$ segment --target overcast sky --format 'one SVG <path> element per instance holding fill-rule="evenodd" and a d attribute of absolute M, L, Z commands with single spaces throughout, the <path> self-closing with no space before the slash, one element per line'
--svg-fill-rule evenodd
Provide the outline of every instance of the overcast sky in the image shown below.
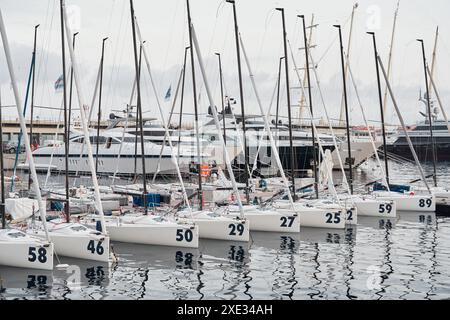
<path fill-rule="evenodd" d="M 337 31 L 332 24 L 343 25 L 344 47 L 347 48 L 351 13 L 355 0 L 317 0 L 313 1 L 293 0 L 237 0 L 238 23 L 252 65 L 265 110 L 269 105 L 276 83 L 279 59 L 283 55 L 281 15 L 274 8 L 285 7 L 288 37 L 294 52 L 297 65 L 303 68 L 304 54 L 299 49 L 303 42 L 300 20 L 296 16 L 304 13 L 309 24 L 312 13 L 318 26 L 314 29 L 312 42 L 315 46 L 312 53 L 316 62 L 326 105 L 333 118 L 338 118 L 341 104 L 342 81 Z M 102 106 L 104 118 L 114 109 L 123 109 L 128 102 L 135 72 L 130 17 L 130 5 L 128 0 L 66 0 L 73 27 L 80 32 L 77 38 L 76 49 L 85 98 L 90 104 L 100 59 L 102 39 L 107 36 Z M 401 0 L 393 55 L 392 84 L 402 112 L 409 123 L 419 120 L 418 112 L 424 109 L 424 105 L 418 102 L 419 92 L 424 86 L 421 50 L 416 38 L 423 38 L 430 64 L 436 26 L 440 28 L 435 77 L 445 104 L 450 100 L 450 65 L 449 20 L 450 4 L 449 0 Z M 59 4 L 58 0 L 0 0 L 0 4 L 13 54 L 13 60 L 18 76 L 21 95 L 25 95 L 26 82 L 31 60 L 34 26 L 40 24 L 37 43 L 36 105 L 60 107 L 62 94 L 54 91 L 54 83 L 62 73 Z M 170 85 L 173 95 L 180 72 L 185 48 L 188 44 L 186 0 L 135 0 L 135 11 L 149 57 L 157 88 L 157 94 L 166 112 L 170 109 L 170 102 L 163 99 Z M 379 50 L 383 60 L 387 64 L 396 0 L 361 0 L 356 10 L 350 54 L 350 60 L 364 106 L 371 119 L 379 119 L 373 52 L 371 39 L 365 32 L 369 30 L 377 32 Z M 233 97 L 239 97 L 232 10 L 231 5 L 221 0 L 191 0 L 191 13 L 207 69 L 209 83 L 214 94 L 216 105 L 221 105 L 216 51 L 222 54 L 226 92 Z M 154 93 L 150 85 L 147 71 L 143 68 L 142 97 L 146 116 L 158 116 L 158 111 Z M 0 80 L 3 104 L 14 104 L 2 45 L 0 56 Z M 243 63 L 245 105 L 248 113 L 259 114 L 246 67 Z M 349 79 L 348 83 L 349 99 L 353 125 L 362 122 L 354 91 Z M 189 71 L 186 75 L 186 112 L 193 113 L 191 75 Z M 197 68 L 197 84 L 201 95 L 200 104 L 201 112 L 206 112 L 208 105 L 202 79 Z M 324 114 L 319 100 L 317 85 L 313 83 L 313 104 L 319 117 Z M 57 119 L 59 112 L 40 109 L 34 113 L 42 119 Z M 298 82 L 289 54 L 291 86 L 296 86 Z M 280 113 L 286 115 L 286 90 L 282 89 Z M 391 123 L 398 123 L 389 103 L 388 118 Z M 6 109 L 5 117 L 15 117 L 15 109 Z M 292 90 L 293 104 L 297 104 L 299 92 Z M 283 75 L 282 87 L 286 84 Z"/>

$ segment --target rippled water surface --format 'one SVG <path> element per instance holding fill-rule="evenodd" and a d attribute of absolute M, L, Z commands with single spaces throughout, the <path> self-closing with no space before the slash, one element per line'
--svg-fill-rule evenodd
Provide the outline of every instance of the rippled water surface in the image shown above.
<path fill-rule="evenodd" d="M 185 249 L 115 243 L 114 249 L 119 259 L 117 264 L 110 265 L 61 257 L 61 262 L 69 264 L 70 268 L 51 272 L 0 267 L 0 298 L 5 299 L 331 299 L 450 299 L 450 219 L 426 213 L 403 213 L 390 220 L 359 216 L 357 226 L 343 230 L 303 228 L 300 234 L 286 234 L 251 232 L 251 243 L 237 243 L 201 239 L 199 249 Z M 393 170 L 393 178 L 404 181 L 415 177 L 412 167 L 398 167 Z M 374 173 L 370 167 L 366 173 L 359 172 L 355 175 L 360 184 L 369 180 Z M 439 171 L 443 184 L 450 180 L 446 166 L 440 166 Z"/>

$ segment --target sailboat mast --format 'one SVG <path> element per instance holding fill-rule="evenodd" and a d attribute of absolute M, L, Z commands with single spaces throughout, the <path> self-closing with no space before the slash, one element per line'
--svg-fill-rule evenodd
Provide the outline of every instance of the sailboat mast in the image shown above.
<path fill-rule="evenodd" d="M 190 47 L 186 47 L 185 49 L 183 63 L 183 69 L 182 84 L 180 102 L 180 111 L 179 118 L 178 133 L 177 158 L 179 162 L 180 148 L 181 136 L 182 118 L 184 101 L 185 81 L 186 70 L 186 66 L 188 50 L 190 49 Z"/>
<path fill-rule="evenodd" d="M 276 110 L 275 127 L 277 133 L 278 131 L 279 111 L 280 97 L 281 78 L 281 72 L 282 64 L 284 57 L 280 57 L 279 62 L 278 74 L 277 85 L 277 95 Z"/>
<path fill-rule="evenodd" d="M 30 89 L 32 82 L 33 70 L 35 62 L 35 57 L 33 52 L 29 71 L 27 81 L 26 91 L 23 110 L 23 115 L 25 118 L 28 102 L 28 100 Z M 17 147 L 15 151 L 15 156 L 13 168 L 13 176 L 15 177 L 16 175 L 17 165 L 19 160 L 19 156 L 21 148 L 22 142 L 22 137 L 24 134 L 28 136 L 28 135 L 27 131 L 22 131 L 22 128 L 21 128 L 18 139 L 18 142 Z M 15 179 L 11 181 L 10 189 L 12 193 L 13 192 L 15 187 Z M 31 150 L 31 146 L 30 144 L 30 148 Z"/>
<path fill-rule="evenodd" d="M 296 197 L 295 178 L 295 164 L 296 162 L 294 149 L 293 144 L 292 124 L 291 105 L 290 89 L 289 80 L 289 68 L 287 46 L 287 35 L 285 21 L 285 17 L 284 8 L 276 8 L 276 10 L 281 12 L 282 20 L 283 33 L 284 53 L 285 74 L 286 80 L 287 97 L 288 117 L 289 128 L 290 150 L 291 156 L 290 158 L 292 186 L 292 196 L 295 202 Z"/>
<path fill-rule="evenodd" d="M 353 194 L 353 163 L 351 149 L 351 142 L 350 127 L 348 107 L 346 82 L 345 69 L 344 56 L 341 25 L 334 25 L 334 27 L 338 28 L 340 45 L 341 60 L 341 64 L 343 80 L 343 86 L 344 102 L 346 121 L 347 144 L 348 150 L 348 156 L 349 178 L 349 185 L 351 194 Z"/>
<path fill-rule="evenodd" d="M 67 97 L 66 74 L 66 69 L 65 46 L 64 23 L 63 4 L 63 0 L 61 0 L 60 5 L 61 36 L 61 55 L 62 59 L 63 79 L 63 98 L 64 120 L 64 127 L 65 163 L 65 198 L 64 207 L 66 218 L 66 220 L 69 224 L 70 220 L 69 195 L 69 179 L 68 175 L 69 167 L 68 157 L 69 135 L 69 130 L 67 120 L 68 115 L 67 104 Z"/>
<path fill-rule="evenodd" d="M 191 18 L 189 0 L 186 0 L 187 5 L 188 25 L 189 33 L 190 51 L 191 69 L 192 79 L 193 93 L 194 103 L 195 121 L 195 125 L 197 144 L 197 150 L 198 162 L 197 166 L 198 178 L 198 194 L 199 204 L 200 210 L 203 210 L 203 193 L 202 188 L 201 165 L 200 143 L 199 138 L 199 127 L 198 110 L 197 93 L 195 73 L 194 56 L 194 50 L 192 34 L 192 22 Z M 212 109 L 215 106 L 211 106 Z"/>
<path fill-rule="evenodd" d="M 212 94 L 208 83 L 205 69 L 198 41 L 195 30 L 191 23 L 192 33 L 192 39 L 195 46 L 195 50 L 199 64 L 200 69 L 209 102 L 211 106 L 213 116 L 217 131 L 220 131 L 220 123 L 218 118 L 216 106 L 213 100 Z M 224 148 L 224 154 L 227 168 L 236 198 L 240 213 L 240 218 L 244 219 L 244 211 L 242 203 L 240 194 L 238 188 L 231 163 L 231 159 L 228 152 L 227 148 L 225 146 L 222 135 L 218 135 L 220 143 Z"/>
<path fill-rule="evenodd" d="M 87 153 L 87 161 L 92 177 L 92 183 L 94 191 L 95 207 L 100 217 L 101 231 L 105 233 L 107 232 L 100 192 L 98 180 L 95 170 L 95 165 L 88 127 L 89 120 L 86 116 L 86 110 L 94 108 L 90 108 L 93 104 L 89 105 L 85 103 L 83 92 L 83 87 L 81 84 L 80 74 L 76 58 L 71 41 L 72 35 L 69 25 L 65 8 L 64 0 L 61 0 L 61 5 L 63 6 L 64 22 L 66 38 L 66 42 L 69 50 L 70 58 L 74 72 L 74 81 L 78 98 L 84 142 L 83 146 L 86 145 Z M 84 153 L 83 151 L 80 154 L 81 157 Z"/>
<path fill-rule="evenodd" d="M 436 165 L 437 161 L 436 150 L 436 145 L 433 133 L 433 129 L 432 114 L 429 91 L 428 77 L 427 68 L 427 62 L 426 58 L 424 42 L 422 39 L 418 39 L 417 41 L 421 43 L 424 71 L 426 91 L 426 98 L 428 113 L 429 127 L 430 131 L 430 135 L 432 146 L 433 168 L 433 178 L 434 186 L 437 187 L 437 172 Z"/>
<path fill-rule="evenodd" d="M 300 124 L 302 127 L 301 121 L 303 118 L 303 114 L 304 110 L 303 110 L 306 106 L 306 95 L 302 92 L 299 104 L 299 118 Z M 312 14 L 310 23 L 309 30 L 309 34 L 307 38 L 308 40 L 308 48 L 312 48 L 312 41 L 313 31 L 316 26 L 315 24 L 314 26 L 314 14 Z M 306 83 L 307 81 L 306 77 L 306 73 L 304 73 L 302 81 L 304 87 L 306 87 Z"/>
<path fill-rule="evenodd" d="M 385 120 L 384 111 L 385 113 L 384 103 L 382 97 L 381 85 L 379 65 L 377 60 L 378 52 L 376 42 L 376 37 L 374 32 L 368 32 L 369 35 L 372 35 L 374 50 L 374 55 L 376 68 L 377 80 L 378 95 L 380 107 L 381 122 L 382 130 L 383 147 L 384 159 L 385 169 L 386 181 L 388 185 L 387 188 L 389 188 L 389 171 L 387 151 L 386 133 L 385 128 Z"/>
<path fill-rule="evenodd" d="M 257 103 L 264 121 L 265 130 L 269 139 L 271 148 L 272 148 L 274 157 L 284 185 L 285 191 L 287 195 L 292 208 L 293 212 L 297 212 L 294 204 L 294 200 L 290 192 L 288 179 L 286 177 L 279 155 L 277 146 L 269 124 L 268 118 L 265 113 L 263 109 L 261 99 L 258 91 L 256 86 L 254 74 L 251 68 L 250 63 L 248 57 L 246 53 L 245 47 L 241 35 L 240 40 L 243 54 L 246 64 L 252 86 L 256 97 Z"/>
<path fill-rule="evenodd" d="M 360 110 L 365 124 L 367 128 L 367 130 L 374 154 L 378 165 L 382 168 L 382 164 L 381 163 L 379 155 L 378 148 L 375 144 L 375 140 L 369 125 L 360 96 L 354 75 L 350 66 L 350 61 L 347 61 L 348 68 L 350 77 L 355 93 Z M 390 187 L 386 175 L 385 170 L 381 169 L 382 176 L 381 179 L 384 184 L 385 184 L 387 191 L 390 191 Z M 380 101 L 382 101 L 381 94 L 380 95 Z M 343 163 L 340 161 L 341 165 Z M 381 86 L 378 87 L 381 88 Z"/>
<path fill-rule="evenodd" d="M 243 140 L 244 152 L 245 163 L 244 176 L 246 187 L 246 191 L 245 191 L 247 203 L 250 201 L 249 196 L 249 151 L 247 148 L 246 125 L 245 109 L 243 89 L 242 78 L 241 59 L 241 55 L 239 43 L 239 32 L 237 20 L 236 5 L 235 0 L 226 0 L 226 2 L 231 3 L 233 7 L 234 26 L 235 36 L 236 49 L 237 59 L 238 72 L 239 86 L 240 99 L 242 120 Z"/>
<path fill-rule="evenodd" d="M 33 136 L 33 129 L 34 107 L 35 85 L 35 77 L 36 55 L 37 33 L 37 31 L 40 25 L 39 24 L 35 26 L 34 36 L 33 53 L 33 57 L 32 78 L 31 96 L 30 115 L 30 141 L 32 145 L 34 141 Z M 29 172 L 28 186 L 28 190 L 30 190 L 31 186 L 32 179 L 31 178 L 31 172 Z"/>
<path fill-rule="evenodd" d="M 71 67 L 70 70 L 70 79 L 69 98 L 69 109 L 68 114 L 69 114 L 68 118 L 68 122 L 67 124 L 69 132 L 69 138 L 70 136 L 71 119 L 72 111 L 72 103 L 73 83 L 73 67 Z M 75 51 L 76 36 L 80 33 L 79 32 L 75 32 L 72 37 L 72 45 Z M 70 152 L 70 146 L 69 144 L 67 151 L 68 155 Z"/>
<path fill-rule="evenodd" d="M 140 80 L 139 67 L 138 54 L 136 44 L 137 43 L 136 36 L 135 14 L 134 11 L 133 0 L 130 0 L 130 8 L 132 29 L 133 45 L 134 57 L 136 77 L 136 82 L 137 104 L 137 111 L 139 114 L 140 121 L 139 122 L 141 145 L 142 175 L 143 173 L 143 194 L 144 192 L 143 201 L 145 213 L 148 211 L 147 204 L 147 183 L 146 179 L 145 156 L 145 145 L 143 131 L 143 121 L 141 101 L 141 95 Z"/>
<path fill-rule="evenodd" d="M 430 78 L 430 82 L 432 86 L 437 99 L 438 103 L 439 106 L 445 121 L 446 123 L 447 129 L 450 133 L 450 123 L 448 119 L 447 114 L 444 108 L 444 106 L 441 99 L 435 83 L 433 79 L 433 76 L 429 68 L 430 67 L 427 67 L 427 71 Z"/>
<path fill-rule="evenodd" d="M 385 81 L 393 104 L 398 117 L 404 131 L 407 142 L 409 146 L 415 162 L 421 176 L 422 180 L 426 187 L 429 193 L 431 194 L 431 190 L 426 179 L 423 169 L 420 163 L 418 158 L 407 130 L 406 131 L 406 126 L 400 111 L 397 104 L 393 91 L 390 85 L 389 79 L 381 59 L 379 55 L 377 55 L 377 59 Z"/>
<path fill-rule="evenodd" d="M 221 59 L 221 54 L 219 53 L 214 53 L 218 56 L 219 72 L 220 81 L 221 99 L 222 114 L 223 130 L 223 134 L 225 146 L 226 146 L 226 129 L 225 112 L 224 101 L 223 82 L 222 66 Z"/>
<path fill-rule="evenodd" d="M 1 196 L 0 213 L 2 217 L 2 229 L 6 228 L 5 204 L 5 184 L 4 167 L 3 146 L 3 130 L 2 117 L 1 86 L 0 89 L 0 173 L 1 179 L 0 183 L 1 191 Z"/>
<path fill-rule="evenodd" d="M 387 76 L 389 80 L 391 72 L 392 66 L 392 61 L 393 51 L 395 36 L 397 21 L 399 9 L 400 0 L 398 0 L 394 18 L 392 31 L 390 44 L 390 48 L 388 60 L 388 65 Z M 386 87 L 385 89 L 383 103 L 384 110 L 384 114 L 386 114 L 387 98 L 388 92 L 388 88 Z"/>
<path fill-rule="evenodd" d="M 164 124 L 165 134 L 162 142 L 157 164 L 157 168 L 154 173 L 152 181 L 152 184 L 155 184 L 156 178 L 160 171 L 160 167 L 164 149 L 166 145 L 166 140 L 172 154 L 172 159 L 176 160 L 179 167 L 178 161 L 174 155 L 173 149 L 172 136 L 169 130 L 172 122 L 173 113 L 176 105 L 180 87 L 181 86 L 182 78 L 184 73 L 184 69 L 181 69 L 180 75 L 178 79 L 175 92 L 170 111 L 168 120 L 165 122 L 163 117 Z M 182 180 L 182 178 L 180 171 L 180 176 Z"/>
<path fill-rule="evenodd" d="M 434 42 L 434 46 L 432 55 L 431 70 L 431 74 L 430 78 L 433 78 L 435 69 L 436 61 L 436 54 L 438 41 L 439 35 L 439 27 L 436 27 L 435 38 Z M 432 92 L 432 85 L 431 80 L 428 87 L 428 92 L 431 94 Z M 431 96 L 430 95 L 430 100 L 431 98 Z"/>
<path fill-rule="evenodd" d="M 102 92 L 103 75 L 104 63 L 104 57 L 105 41 L 109 38 L 107 37 L 102 40 L 101 60 L 100 65 L 100 74 L 99 95 L 99 102 L 98 106 L 97 123 L 97 129 L 96 150 L 96 165 L 95 169 L 97 173 L 98 170 L 98 162 L 99 142 L 100 129 L 101 113 Z"/>
<path fill-rule="evenodd" d="M 168 144 L 171 154 L 171 159 L 175 160 L 176 156 L 173 147 L 171 135 L 169 130 L 169 126 L 170 120 L 165 122 L 164 112 L 158 97 L 159 96 L 154 79 L 151 71 L 149 59 L 144 46 L 143 46 L 143 58 L 144 58 L 151 86 L 155 95 L 156 104 L 158 108 L 161 119 L 162 124 L 164 128 L 165 134 L 165 138 L 167 137 Z M 177 162 L 174 162 L 175 168 L 182 191 L 183 198 L 186 205 L 189 211 L 193 211 L 192 210 L 189 204 L 189 201 L 184 184 L 182 175 L 179 167 Z M 142 39 L 138 23 L 136 22 L 136 33 L 140 43 L 142 43 Z M 164 148 L 165 144 L 162 144 L 162 148 Z M 177 86 L 177 94 L 178 92 L 178 84 Z M 176 99 L 174 99 L 174 104 Z M 220 128 L 218 131 L 220 132 Z"/>
<path fill-rule="evenodd" d="M 0 31 L 9 72 L 13 89 L 17 111 L 18 113 L 20 125 L 22 132 L 27 132 L 26 127 L 25 120 L 23 115 L 22 104 L 19 94 L 14 68 L 12 62 L 11 53 L 2 14 L 1 7 L 0 10 Z M 33 187 L 38 203 L 40 216 L 43 223 L 44 230 L 47 240 L 50 241 L 46 221 L 46 207 L 43 201 L 40 189 L 32 152 L 30 145 L 29 139 L 27 133 L 24 136 L 24 142 L 26 150 L 27 159 L 29 164 L 29 170 L 31 170 L 33 182 Z"/>
<path fill-rule="evenodd" d="M 304 15 L 298 15 L 298 17 L 302 19 L 305 50 L 305 61 L 307 82 L 309 102 L 310 113 L 311 117 L 311 121 L 313 121 L 314 116 L 312 100 L 311 85 L 310 73 L 309 64 L 309 48 L 308 41 L 306 33 L 306 28 L 305 19 Z M 319 185 L 317 170 L 317 160 L 316 147 L 315 143 L 316 143 L 315 131 L 311 123 L 312 144 L 313 160 L 314 161 L 313 165 L 315 184 L 315 188 L 316 198 L 319 198 L 318 183 Z"/>
<path fill-rule="evenodd" d="M 351 43 L 353 32 L 354 20 L 355 12 L 358 7 L 358 3 L 354 3 L 351 16 L 350 27 L 349 36 L 348 40 L 346 56 L 346 61 L 349 61 L 350 57 Z M 344 98 L 342 95 L 341 104 L 340 119 L 340 123 L 342 123 L 342 120 L 344 115 L 345 109 L 344 102 Z M 345 68 L 344 76 L 347 78 L 348 72 L 348 63 L 347 65 L 346 63 Z"/>
<path fill-rule="evenodd" d="M 138 142 L 138 138 L 139 130 L 138 132 L 139 124 L 139 119 L 140 119 L 138 110 L 136 111 L 135 122 L 135 130 L 134 159 L 134 179 L 132 180 L 136 181 L 138 176 L 137 171 L 137 158 L 138 160 L 137 154 Z M 141 67 L 142 57 L 143 45 L 145 42 L 144 40 L 143 42 L 140 46 L 139 61 L 139 74 L 141 74 Z M 132 89 L 132 93 L 130 101 L 130 108 L 132 108 L 131 105 L 133 99 L 136 83 L 136 78 Z"/>

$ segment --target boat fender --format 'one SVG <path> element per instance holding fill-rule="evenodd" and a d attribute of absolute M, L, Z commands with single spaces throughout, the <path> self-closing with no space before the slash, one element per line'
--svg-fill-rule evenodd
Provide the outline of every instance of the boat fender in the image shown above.
<path fill-rule="evenodd" d="M 111 245 L 110 248 L 110 253 L 111 259 L 113 263 L 117 263 L 118 262 L 118 258 L 116 253 L 115 253 L 113 245 Z"/>
<path fill-rule="evenodd" d="M 102 230 L 101 221 L 96 221 L 96 230 L 100 232 L 102 232 Z"/>

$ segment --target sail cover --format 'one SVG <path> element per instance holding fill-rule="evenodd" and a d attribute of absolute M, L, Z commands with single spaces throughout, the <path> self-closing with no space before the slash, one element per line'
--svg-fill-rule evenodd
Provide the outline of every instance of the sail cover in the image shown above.
<path fill-rule="evenodd" d="M 5 209 L 6 213 L 10 215 L 14 221 L 18 221 L 23 220 L 33 215 L 33 211 L 38 211 L 39 209 L 38 201 L 33 199 L 23 198 L 9 198 L 11 199 L 6 199 L 5 204 Z"/>

